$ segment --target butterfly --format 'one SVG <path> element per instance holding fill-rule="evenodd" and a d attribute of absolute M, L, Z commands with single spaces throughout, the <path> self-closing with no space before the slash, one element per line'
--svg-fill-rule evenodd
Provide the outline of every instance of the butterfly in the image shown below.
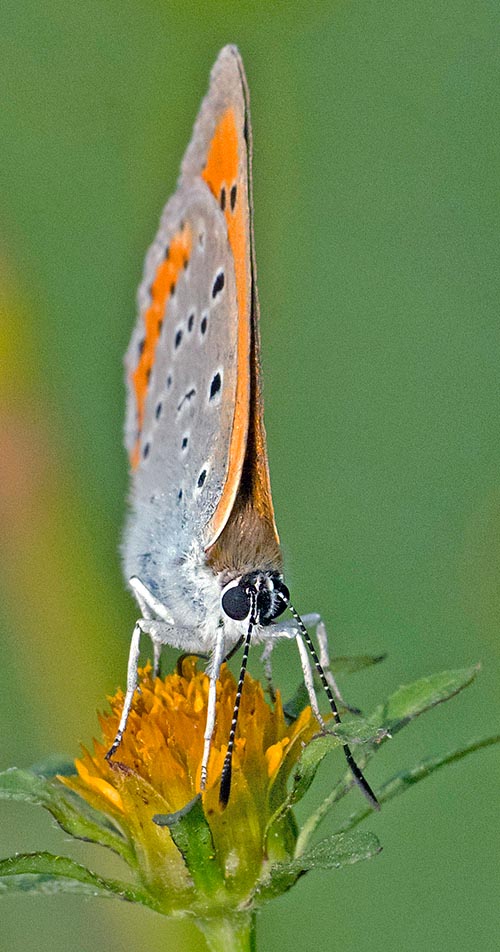
<path fill-rule="evenodd" d="M 260 365 L 259 316 L 253 234 L 251 165 L 252 147 L 248 89 L 241 58 L 235 46 L 225 46 L 219 54 L 182 165 L 177 189 L 166 205 L 155 240 L 149 250 L 138 295 L 138 318 L 126 356 L 127 404 L 125 438 L 131 469 L 130 507 L 122 546 L 124 574 L 142 613 L 133 630 L 128 665 L 127 690 L 116 739 L 107 755 L 110 760 L 120 744 L 138 682 L 137 668 L 141 632 L 150 635 L 154 652 L 154 669 L 157 673 L 161 649 L 165 643 L 187 653 L 208 656 L 209 692 L 200 784 L 205 789 L 216 710 L 216 683 L 222 663 L 243 644 L 242 661 L 227 752 L 220 782 L 220 805 L 226 805 L 230 796 L 232 759 L 240 701 L 251 642 L 264 644 L 265 669 L 270 681 L 272 648 L 282 639 L 296 640 L 312 709 L 323 729 L 313 678 L 313 665 L 324 687 L 335 719 L 340 721 L 334 696 L 340 697 L 330 669 L 326 631 L 319 615 L 299 617 L 284 581 L 281 549 L 273 511 L 263 416 Z M 355 779 L 374 807 L 378 802 L 346 744 L 343 748 Z M 305 625 L 317 628 L 319 656 Z M 287 609 L 292 618 L 281 618 Z"/>

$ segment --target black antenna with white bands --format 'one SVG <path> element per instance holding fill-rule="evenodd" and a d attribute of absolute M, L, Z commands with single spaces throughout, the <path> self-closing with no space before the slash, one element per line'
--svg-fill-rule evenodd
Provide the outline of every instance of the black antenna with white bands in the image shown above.
<path fill-rule="evenodd" d="M 245 640 L 242 660 L 232 719 L 227 751 L 224 761 L 221 778 L 219 793 L 219 802 L 221 807 L 225 808 L 229 800 L 231 787 L 232 767 L 232 758 L 240 704 L 244 680 L 247 667 L 252 631 L 256 623 L 255 615 L 256 605 L 256 595 L 255 591 L 250 591 L 251 603 L 251 608 L 248 631 Z"/>

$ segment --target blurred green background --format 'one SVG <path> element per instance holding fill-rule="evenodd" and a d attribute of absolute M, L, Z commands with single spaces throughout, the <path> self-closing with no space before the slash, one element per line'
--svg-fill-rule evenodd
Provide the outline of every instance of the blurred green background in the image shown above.
<path fill-rule="evenodd" d="M 493 730 L 498 720 L 500 532 L 498 178 L 499 5 L 443 0 L 317 3 L 207 2 L 11 0 L 2 10 L 0 36 L 2 177 L 0 207 L 1 480 L 0 491 L 3 656 L 1 670 L 2 766 L 33 764 L 55 750 L 73 757 L 96 730 L 96 709 L 124 678 L 135 608 L 123 588 L 117 549 L 124 513 L 128 469 L 121 441 L 123 410 L 122 358 L 135 318 L 134 298 L 146 249 L 154 235 L 162 206 L 175 185 L 179 164 L 217 52 L 226 41 L 239 44 L 247 70 L 253 103 L 256 242 L 260 284 L 266 417 L 275 505 L 295 602 L 301 611 L 322 610 L 339 654 L 388 651 L 386 664 L 342 683 L 347 696 L 366 710 L 400 684 L 436 670 L 482 661 L 482 675 L 468 692 L 399 735 L 368 770 L 373 784 L 426 755 Z M 340 873 L 312 874 L 260 916 L 259 950 L 491 950 L 498 949 L 498 756 L 491 749 L 431 779 L 370 820 L 385 849 L 378 859 Z M 3 899 L 0 945 L 8 951 L 182 950 L 190 929 L 124 905 L 66 897 L 29 899 Z M 44 848 L 69 853 L 99 871 L 121 875 L 121 868 L 94 848 L 69 844 L 44 814 L 3 803 L 0 854 Z M 287 694 L 300 679 L 296 652 L 284 645 L 277 660 L 277 680 Z M 340 765 L 333 760 L 323 768 L 318 784 L 326 792 Z"/>

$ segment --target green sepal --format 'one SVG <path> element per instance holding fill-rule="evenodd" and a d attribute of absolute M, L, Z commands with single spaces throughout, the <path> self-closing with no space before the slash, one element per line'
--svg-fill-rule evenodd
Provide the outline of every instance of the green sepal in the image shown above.
<path fill-rule="evenodd" d="M 103 878 L 71 859 L 46 852 L 36 852 L 13 856 L 0 861 L 0 893 L 27 892 L 42 894 L 68 893 L 109 898 L 116 898 L 129 902 L 140 903 L 153 909 L 159 909 L 153 898 L 145 891 L 125 882 Z"/>
<path fill-rule="evenodd" d="M 381 846 L 376 836 L 369 832 L 331 834 L 289 862 L 273 866 L 258 884 L 254 894 L 254 906 L 259 907 L 270 899 L 280 895 L 290 889 L 301 875 L 314 869 L 339 869 L 373 857 L 380 852 Z"/>
<path fill-rule="evenodd" d="M 201 794 L 197 796 L 178 812 L 167 814 L 158 814 L 153 817 L 153 821 L 159 826 L 168 828 L 173 841 L 181 854 L 188 869 L 196 889 L 206 896 L 212 896 L 224 887 L 224 876 L 217 860 L 212 834 L 203 810 Z"/>
<path fill-rule="evenodd" d="M 0 773 L 0 799 L 12 800 L 41 806 L 51 814 L 64 831 L 76 838 L 104 846 L 119 854 L 132 868 L 137 865 L 134 853 L 117 828 L 111 824 L 108 817 L 96 810 L 82 799 L 63 786 L 55 777 L 50 779 L 38 773 L 14 767 Z"/>

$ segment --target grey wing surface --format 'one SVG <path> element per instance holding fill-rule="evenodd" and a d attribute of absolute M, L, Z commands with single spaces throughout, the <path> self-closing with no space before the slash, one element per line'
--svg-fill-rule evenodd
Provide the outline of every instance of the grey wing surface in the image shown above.
<path fill-rule="evenodd" d="M 179 230 L 181 223 L 191 228 L 192 242 L 191 253 L 187 267 L 181 271 L 173 294 L 168 298 L 149 379 L 141 431 L 137 464 L 132 473 L 131 506 L 123 548 L 126 575 L 144 577 L 145 561 L 151 574 L 155 564 L 163 564 L 162 574 L 185 553 L 194 539 L 203 545 L 203 530 L 216 508 L 226 476 L 227 453 L 233 421 L 236 384 L 236 292 L 233 260 L 229 249 L 224 217 L 204 182 L 178 191 L 166 207 L 158 236 L 147 257 L 145 276 L 139 295 L 141 313 L 126 358 L 129 409 L 126 428 L 126 446 L 133 452 L 136 435 L 133 376 L 141 348 L 144 332 L 142 315 L 149 305 L 151 282 L 172 238 Z"/>

